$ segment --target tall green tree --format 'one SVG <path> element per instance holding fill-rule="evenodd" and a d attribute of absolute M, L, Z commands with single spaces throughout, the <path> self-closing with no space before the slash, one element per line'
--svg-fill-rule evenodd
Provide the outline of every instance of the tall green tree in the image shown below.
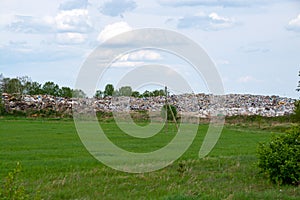
<path fill-rule="evenodd" d="M 112 96 L 114 92 L 114 86 L 112 84 L 107 84 L 105 87 L 104 94 L 105 98 L 107 96 Z"/>
<path fill-rule="evenodd" d="M 37 82 L 31 82 L 26 84 L 28 85 L 26 86 L 27 90 L 27 94 L 32 95 L 38 95 L 43 93 L 41 84 Z"/>
<path fill-rule="evenodd" d="M 133 91 L 131 95 L 131 96 L 136 98 L 140 97 L 140 93 L 137 91 Z"/>
<path fill-rule="evenodd" d="M 162 90 L 155 90 L 151 93 L 153 93 L 153 96 L 165 96 L 165 91 L 161 89 Z"/>
<path fill-rule="evenodd" d="M 2 85 L 4 77 L 2 73 L 0 75 L 0 99 L 2 96 L 3 90 Z"/>
<path fill-rule="evenodd" d="M 5 108 L 4 103 L 2 99 L 2 94 L 3 92 L 2 85 L 4 77 L 2 73 L 0 75 L 0 115 L 4 114 L 5 112 Z"/>
<path fill-rule="evenodd" d="M 10 78 L 6 78 L 4 76 L 1 82 L 1 89 L 3 93 L 8 93 L 8 84 L 10 80 Z"/>
<path fill-rule="evenodd" d="M 131 96 L 132 92 L 132 88 L 129 86 L 124 86 L 120 88 L 118 94 L 119 92 L 119 96 Z"/>
<path fill-rule="evenodd" d="M 297 100 L 294 105 L 295 105 L 293 118 L 294 118 L 295 121 L 300 123 L 300 100 Z M 300 81 L 298 81 L 298 85 L 299 84 L 297 89 L 295 90 L 299 92 L 300 90 Z M 298 75 L 299 77 L 300 75 L 300 70 Z"/>
<path fill-rule="evenodd" d="M 84 93 L 85 92 L 80 89 L 77 89 L 73 90 L 72 94 L 73 92 L 72 97 L 77 98 L 85 98 L 86 96 L 86 94 Z"/>
<path fill-rule="evenodd" d="M 48 81 L 48 82 L 45 83 L 42 88 L 43 92 L 43 94 L 46 94 L 54 96 L 59 96 L 60 90 L 59 86 L 53 82 Z"/>
<path fill-rule="evenodd" d="M 23 77 L 18 77 L 16 78 L 20 81 L 21 85 L 21 94 L 28 94 L 29 92 L 29 88 L 31 84 L 32 81 L 30 77 L 28 76 L 21 76 Z"/>
<path fill-rule="evenodd" d="M 153 96 L 153 93 L 147 90 L 143 92 L 145 93 L 142 94 L 143 97 L 148 97 Z"/>
<path fill-rule="evenodd" d="M 102 98 L 104 94 L 104 92 L 100 90 L 97 90 L 94 96 L 96 98 Z"/>
<path fill-rule="evenodd" d="M 297 91 L 299 92 L 300 90 L 300 81 L 298 81 L 298 86 L 296 90 Z M 299 77 L 300 75 L 300 70 L 298 75 Z"/>
<path fill-rule="evenodd" d="M 60 93 L 59 96 L 64 97 L 71 98 L 72 96 L 72 89 L 68 87 L 63 87 L 60 89 Z"/>
<path fill-rule="evenodd" d="M 14 79 L 9 79 L 5 88 L 6 90 L 4 92 L 12 94 L 16 93 L 21 94 L 22 92 L 23 87 L 20 80 L 16 78 L 12 78 Z"/>

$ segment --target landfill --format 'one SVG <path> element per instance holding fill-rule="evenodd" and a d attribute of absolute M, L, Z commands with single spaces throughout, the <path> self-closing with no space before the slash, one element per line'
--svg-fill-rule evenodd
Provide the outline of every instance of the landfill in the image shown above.
<path fill-rule="evenodd" d="M 225 116 L 236 116 L 241 115 L 245 116 L 258 115 L 267 117 L 271 117 L 289 115 L 293 113 L 295 99 L 277 96 L 269 96 L 245 94 L 231 94 L 223 95 L 201 94 L 188 94 L 170 95 L 166 100 L 165 96 L 139 98 L 131 97 L 114 97 L 110 96 L 102 98 L 70 98 L 56 97 L 48 95 L 28 95 L 12 94 L 2 93 L 2 101 L 7 112 L 19 111 L 22 112 L 32 111 L 51 110 L 62 113 L 72 115 L 72 108 L 76 108 L 77 111 L 82 112 L 95 112 L 99 111 L 106 112 L 118 112 L 137 111 L 144 110 L 154 112 L 159 112 L 166 103 L 176 106 L 179 114 L 186 115 L 186 114 L 202 118 L 209 118 L 217 114 L 221 114 Z"/>

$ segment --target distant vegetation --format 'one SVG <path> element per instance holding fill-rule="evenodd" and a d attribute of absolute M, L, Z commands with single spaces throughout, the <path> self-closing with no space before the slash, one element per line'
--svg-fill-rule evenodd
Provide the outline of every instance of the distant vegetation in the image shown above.
<path fill-rule="evenodd" d="M 298 88 L 297 86 L 296 91 L 300 92 L 300 79 L 298 82 Z M 298 76 L 300 77 L 300 70 Z"/>
<path fill-rule="evenodd" d="M 45 94 L 60 97 L 76 97 L 81 98 L 86 96 L 86 95 L 82 90 L 78 89 L 72 89 L 68 87 L 61 87 L 57 84 L 51 81 L 48 81 L 43 84 L 41 84 L 35 81 L 32 81 L 30 77 L 26 76 L 13 78 L 7 78 L 0 74 L 0 92 L 2 93 L 17 94 L 37 95 L 41 95 Z"/>
<path fill-rule="evenodd" d="M 162 89 L 158 90 L 150 91 L 147 90 L 142 93 L 141 93 L 137 91 L 133 91 L 131 87 L 129 86 L 123 86 L 116 90 L 112 84 L 107 84 L 104 91 L 98 90 L 97 90 L 95 95 L 94 96 L 94 97 L 99 98 L 101 98 L 109 96 L 130 96 L 138 98 L 154 97 L 159 96 L 165 96 L 165 91 Z"/>
<path fill-rule="evenodd" d="M 51 95 L 57 97 L 61 97 L 72 98 L 70 97 L 78 98 L 82 98 L 87 97 L 83 90 L 77 89 L 73 89 L 69 87 L 61 87 L 57 84 L 51 81 L 48 81 L 43 84 L 33 81 L 30 77 L 26 76 L 19 77 L 13 78 L 7 78 L 0 74 L 0 93 L 18 94 L 25 95 Z M 146 97 L 163 96 L 165 95 L 165 91 L 161 89 L 159 90 L 149 91 L 147 90 L 142 93 L 137 91 L 133 91 L 130 86 L 123 86 L 116 90 L 112 84 L 106 84 L 104 91 L 97 90 L 94 95 L 95 98 L 103 98 L 109 96 L 130 96 L 140 98 Z"/>

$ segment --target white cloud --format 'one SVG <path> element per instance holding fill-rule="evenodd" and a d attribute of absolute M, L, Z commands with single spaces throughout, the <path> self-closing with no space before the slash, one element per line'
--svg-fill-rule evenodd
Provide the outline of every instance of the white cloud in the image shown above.
<path fill-rule="evenodd" d="M 56 15 L 55 20 L 57 30 L 60 32 L 86 32 L 90 31 L 92 28 L 91 22 L 89 20 L 89 14 L 87 9 L 75 9 L 71 10 L 66 10 L 61 11 Z"/>
<path fill-rule="evenodd" d="M 289 30 L 293 31 L 300 32 L 300 13 L 297 17 L 289 21 L 287 28 Z"/>
<path fill-rule="evenodd" d="M 121 62 L 123 61 L 119 61 L 112 63 L 112 65 L 110 66 L 115 67 L 122 67 L 120 68 L 127 67 L 136 67 L 144 64 L 144 62 L 139 62 L 127 61 Z"/>
<path fill-rule="evenodd" d="M 182 29 L 187 28 L 198 28 L 207 31 L 214 31 L 231 28 L 238 24 L 234 18 L 225 17 L 221 16 L 214 12 L 213 12 L 208 15 L 204 13 L 198 13 L 194 15 L 190 16 L 186 16 L 179 19 L 177 26 L 177 27 Z"/>
<path fill-rule="evenodd" d="M 93 31 L 92 25 L 90 21 L 89 13 L 87 9 L 74 9 L 70 10 L 61 10 L 54 16 L 46 16 L 40 17 L 15 15 L 11 23 L 6 26 L 6 29 L 12 32 L 31 34 L 52 34 L 59 44 L 72 44 L 73 41 L 76 44 L 83 43 L 87 39 L 87 35 Z"/>
<path fill-rule="evenodd" d="M 87 10 L 88 0 L 70 0 L 64 2 L 60 4 L 60 10 L 53 19 L 49 18 L 46 18 L 47 21 L 55 26 L 56 30 L 56 38 L 58 43 L 65 45 L 80 44 L 84 43 L 87 39 L 87 34 L 91 33 L 93 30 L 88 9 Z"/>
<path fill-rule="evenodd" d="M 162 59 L 162 56 L 158 53 L 154 51 L 150 50 L 140 50 L 138 51 L 133 52 L 120 56 L 120 57 L 116 59 L 118 60 L 111 65 L 114 67 L 134 67 L 146 64 L 148 62 L 160 60 Z"/>
<path fill-rule="evenodd" d="M 122 56 L 119 60 L 122 61 L 150 61 L 161 60 L 162 58 L 162 56 L 158 53 L 154 51 L 148 50 L 142 50 L 134 52 L 133 52 Z"/>
<path fill-rule="evenodd" d="M 12 22 L 6 26 L 7 29 L 12 32 L 22 33 L 33 34 L 49 33 L 55 31 L 48 22 L 49 21 L 44 21 L 44 18 L 41 19 L 36 17 L 31 16 L 15 15 L 13 18 Z"/>
<path fill-rule="evenodd" d="M 110 24 L 105 26 L 103 30 L 102 30 L 98 36 L 97 40 L 101 42 L 103 42 L 113 37 L 125 32 L 132 30 L 132 28 L 125 22 L 115 22 L 117 23 Z"/>
<path fill-rule="evenodd" d="M 216 30 L 228 28 L 233 27 L 235 24 L 235 20 L 232 18 L 224 17 L 220 16 L 216 13 L 212 13 L 208 16 L 210 19 L 210 24 L 212 29 Z"/>

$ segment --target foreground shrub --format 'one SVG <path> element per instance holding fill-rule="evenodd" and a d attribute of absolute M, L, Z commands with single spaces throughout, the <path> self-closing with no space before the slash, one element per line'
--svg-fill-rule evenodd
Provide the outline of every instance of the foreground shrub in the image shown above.
<path fill-rule="evenodd" d="M 258 165 L 261 169 L 269 178 L 273 182 L 279 184 L 287 184 L 300 185 L 300 127 L 299 125 L 289 130 L 286 134 L 278 136 L 274 136 L 269 143 L 264 143 L 259 145 L 258 152 L 258 156 L 259 160 Z"/>
<path fill-rule="evenodd" d="M 29 198 L 25 191 L 24 187 L 18 180 L 18 175 L 21 171 L 21 166 L 19 162 L 18 162 L 15 169 L 11 172 L 9 172 L 2 187 L 0 189 L 0 199 L 7 200 L 20 200 L 29 199 Z"/>

